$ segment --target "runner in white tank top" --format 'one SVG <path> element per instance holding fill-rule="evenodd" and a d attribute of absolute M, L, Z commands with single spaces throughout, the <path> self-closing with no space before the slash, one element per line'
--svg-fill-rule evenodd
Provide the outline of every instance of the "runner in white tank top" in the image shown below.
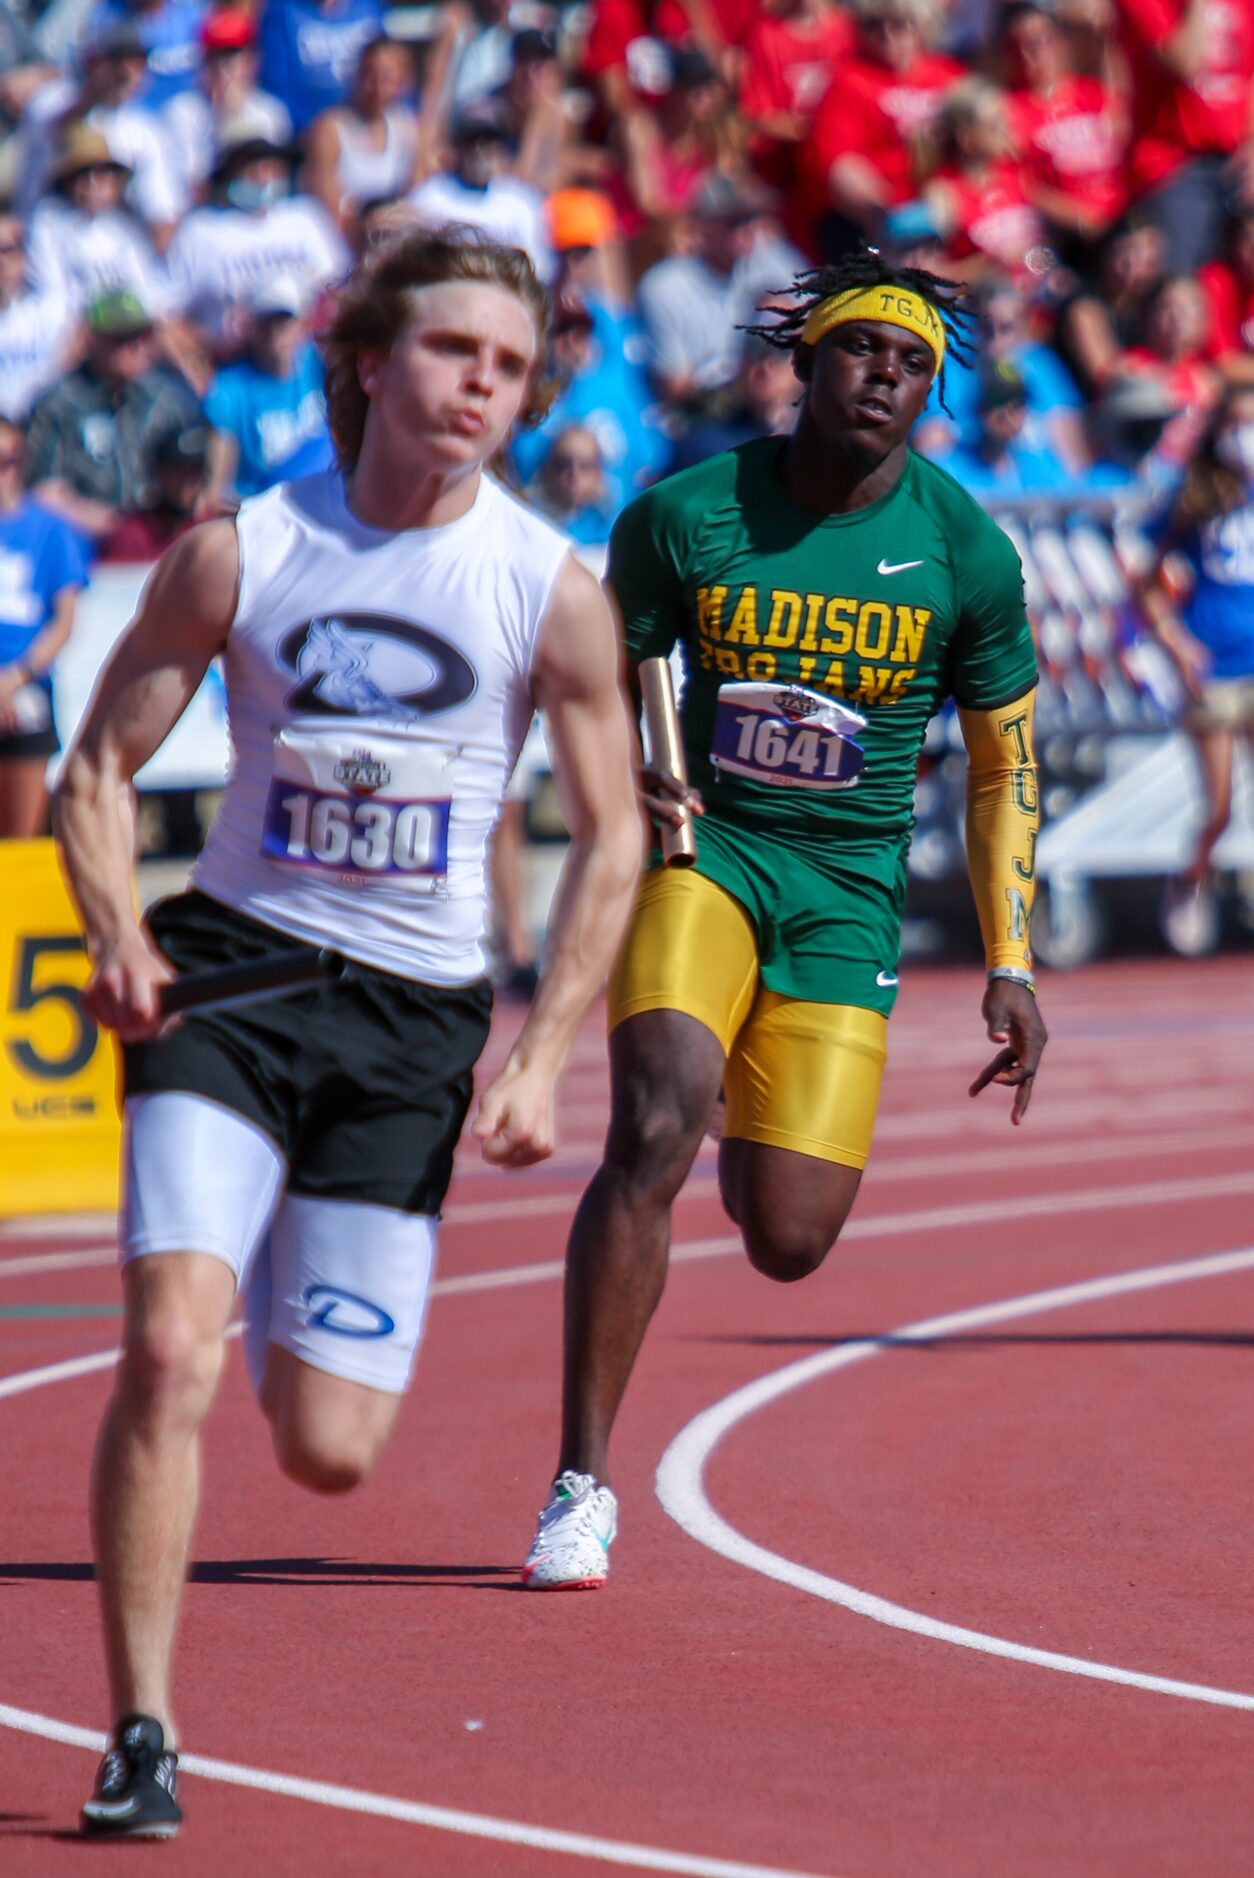
<path fill-rule="evenodd" d="M 518 416 L 536 406 L 548 301 L 523 254 L 421 233 L 382 247 L 344 289 L 326 342 L 329 417 L 344 471 L 283 486 L 184 537 L 161 562 L 105 675 L 63 773 L 56 821 L 94 966 L 87 1001 L 124 1042 L 127 1125 L 123 1361 L 98 1451 L 93 1520 L 116 1729 L 83 1824 L 105 1836 L 170 1836 L 179 1826 L 169 1700 L 170 1647 L 195 1503 L 195 1433 L 208 1409 L 237 1288 L 245 1287 L 246 1354 L 284 1471 L 313 1490 L 338 1493 L 365 1478 L 387 1439 L 419 1338 L 441 1204 L 488 1020 L 482 949 L 485 843 L 534 707 L 542 706 L 572 837 L 538 994 L 506 1064 L 481 1098 L 473 1130 L 490 1162 L 522 1167 L 553 1152 L 555 1080 L 623 930 L 641 853 L 614 628 L 599 588 L 554 532 L 483 473 Z M 232 778 L 191 889 L 136 923 L 131 874 L 130 780 L 169 732 L 216 654 L 225 655 L 233 749 Z M 175 969 L 265 959 L 304 939 L 334 944 L 350 963 L 341 984 L 162 1028 L 158 993 Z"/>

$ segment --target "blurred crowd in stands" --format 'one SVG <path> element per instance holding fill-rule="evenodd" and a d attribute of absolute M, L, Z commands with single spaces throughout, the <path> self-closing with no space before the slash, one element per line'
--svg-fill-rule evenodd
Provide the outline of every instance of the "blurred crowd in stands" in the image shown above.
<path fill-rule="evenodd" d="M 514 450 L 513 479 L 581 543 L 603 544 L 620 505 L 651 481 L 744 439 L 791 428 L 796 392 L 788 354 L 740 330 L 806 271 L 869 241 L 889 260 L 962 280 L 980 313 L 980 351 L 966 366 L 952 356 L 914 441 L 983 499 L 1141 489 L 1166 497 L 1203 445 L 1227 394 L 1254 381 L 1254 0 L 454 0 L 386 9 L 376 0 L 3 0 L 0 24 L 0 518 L 13 541 L 59 517 L 55 576 L 108 558 L 149 559 L 192 521 L 331 459 L 316 338 L 329 293 L 355 257 L 402 225 L 467 223 L 526 249 L 554 293 L 552 411 Z M 56 612 L 57 587 L 13 596 L 25 625 Z"/>
<path fill-rule="evenodd" d="M 678 0 L 458 0 L 384 10 L 379 0 L 26 0 L 5 0 L 0 28 L 0 414 L 24 433 L 24 484 L 69 526 L 89 558 L 152 557 L 187 521 L 331 460 L 315 339 L 328 291 L 361 251 L 406 223 L 468 223 L 526 248 L 555 293 L 553 410 L 515 449 L 514 477 L 581 542 L 602 543 L 621 504 L 648 482 L 745 438 L 790 428 L 796 395 L 787 355 L 739 330 L 804 270 L 869 241 L 890 259 L 963 280 L 981 314 L 981 351 L 968 367 L 952 358 L 915 441 L 982 497 L 1173 485 L 1193 456 L 1225 388 L 1254 382 L 1254 0 Z"/>

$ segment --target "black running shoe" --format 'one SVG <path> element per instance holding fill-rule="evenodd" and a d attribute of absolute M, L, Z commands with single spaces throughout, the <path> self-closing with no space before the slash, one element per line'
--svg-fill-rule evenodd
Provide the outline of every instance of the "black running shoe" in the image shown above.
<path fill-rule="evenodd" d="M 116 1744 L 104 1757 L 99 1770 L 95 1794 L 82 1808 L 82 1822 L 85 1833 L 116 1838 L 167 1839 L 176 1833 L 184 1817 L 175 1799 L 178 1754 L 165 1748 L 162 1725 L 154 1719 L 143 1715 L 128 1715 L 117 1725 Z"/>

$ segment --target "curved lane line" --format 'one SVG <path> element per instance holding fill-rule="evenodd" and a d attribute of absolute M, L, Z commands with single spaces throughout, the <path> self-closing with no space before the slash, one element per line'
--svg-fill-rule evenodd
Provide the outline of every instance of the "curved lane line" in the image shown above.
<path fill-rule="evenodd" d="M 898 1343 L 935 1340 L 979 1327 L 1145 1290 L 1230 1274 L 1254 1267 L 1254 1247 L 1115 1275 L 948 1314 L 904 1327 L 885 1338 L 854 1343 L 795 1362 L 744 1387 L 695 1417 L 667 1448 L 657 1471 L 656 1490 L 664 1510 L 698 1543 L 740 1565 L 881 1624 L 961 1647 L 1043 1668 L 1217 1706 L 1254 1712 L 1254 1695 L 1180 1681 L 1040 1649 L 943 1622 L 796 1563 L 747 1539 L 719 1515 L 706 1496 L 702 1473 L 715 1447 L 731 1429 L 761 1408 L 798 1388 L 876 1355 Z"/>

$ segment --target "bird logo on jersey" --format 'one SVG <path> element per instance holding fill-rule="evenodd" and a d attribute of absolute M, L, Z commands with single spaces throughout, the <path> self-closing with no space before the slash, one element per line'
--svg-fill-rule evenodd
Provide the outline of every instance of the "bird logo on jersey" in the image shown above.
<path fill-rule="evenodd" d="M 308 714 L 409 722 L 462 704 L 476 691 L 477 675 L 460 651 L 425 627 L 387 615 L 339 614 L 315 617 L 286 633 L 278 645 L 278 658 L 300 680 L 286 700 L 291 710 Z"/>

